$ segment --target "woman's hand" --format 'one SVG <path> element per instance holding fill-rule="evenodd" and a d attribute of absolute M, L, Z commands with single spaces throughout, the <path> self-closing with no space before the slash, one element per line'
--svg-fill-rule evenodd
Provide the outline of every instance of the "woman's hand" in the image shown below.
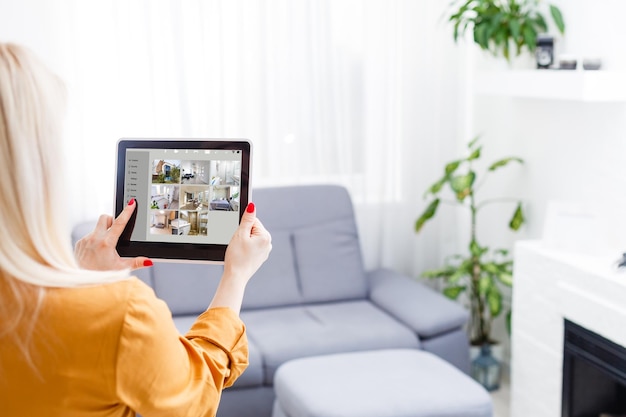
<path fill-rule="evenodd" d="M 256 216 L 256 211 L 254 203 L 250 203 L 242 217 L 239 227 L 235 232 L 228 246 L 225 257 L 224 271 L 229 275 L 232 275 L 247 282 L 258 269 L 267 259 L 272 247 L 270 234 L 264 227 L 261 222 Z"/>
<path fill-rule="evenodd" d="M 121 258 L 115 249 L 120 236 L 136 208 L 136 202 L 133 198 L 129 203 L 115 220 L 110 215 L 101 215 L 95 228 L 92 232 L 81 239 L 76 243 L 75 250 L 75 256 L 80 267 L 89 270 L 109 270 L 134 269 L 152 265 L 152 261 L 145 257 L 127 258 Z"/>
<path fill-rule="evenodd" d="M 226 251 L 223 275 L 210 307 L 229 307 L 238 313 L 240 309 L 246 284 L 258 269 L 267 259 L 272 248 L 270 234 L 256 217 L 255 205 L 250 203 L 242 217 L 240 224 L 233 236 Z"/>

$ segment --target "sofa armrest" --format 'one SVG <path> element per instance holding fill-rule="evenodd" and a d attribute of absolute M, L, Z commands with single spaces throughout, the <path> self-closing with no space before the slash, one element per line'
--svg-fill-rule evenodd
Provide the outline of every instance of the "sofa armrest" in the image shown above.
<path fill-rule="evenodd" d="M 468 320 L 469 314 L 465 308 L 432 289 L 403 275 L 387 269 L 378 269 L 367 273 L 370 283 L 370 298 L 373 303 L 411 328 L 422 338 L 426 339 L 461 328 Z"/>

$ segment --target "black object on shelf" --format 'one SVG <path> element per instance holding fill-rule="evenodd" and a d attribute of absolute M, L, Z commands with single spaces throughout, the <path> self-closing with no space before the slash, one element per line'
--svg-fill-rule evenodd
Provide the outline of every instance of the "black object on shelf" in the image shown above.
<path fill-rule="evenodd" d="M 537 69 L 547 69 L 551 67 L 554 61 L 554 38 L 549 35 L 538 35 L 537 39 L 537 43 L 535 52 L 535 56 L 537 63 Z"/>

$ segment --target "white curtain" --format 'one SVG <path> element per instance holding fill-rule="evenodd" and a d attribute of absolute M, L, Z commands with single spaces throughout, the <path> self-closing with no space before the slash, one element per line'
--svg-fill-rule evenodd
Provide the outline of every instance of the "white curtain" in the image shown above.
<path fill-rule="evenodd" d="M 445 2 L 438 0 L 127 0 L 92 1 L 76 0 L 0 0 L 0 40 L 21 42 L 32 48 L 65 79 L 70 94 L 64 165 L 67 188 L 68 213 L 76 223 L 113 210 L 114 144 L 121 137 L 249 138 L 254 144 L 253 186 L 332 182 L 347 185 L 354 199 L 367 267 L 386 266 L 416 275 L 425 268 L 436 266 L 455 243 L 454 223 L 435 221 L 417 238 L 413 232 L 413 222 L 424 207 L 423 192 L 440 174 L 444 163 L 453 155 L 463 131 L 463 84 L 462 50 L 451 42 L 451 28 L 444 23 Z"/>

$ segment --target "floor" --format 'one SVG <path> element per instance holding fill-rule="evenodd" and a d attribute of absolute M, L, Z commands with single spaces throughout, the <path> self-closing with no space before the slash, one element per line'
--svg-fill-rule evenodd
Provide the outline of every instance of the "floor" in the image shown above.
<path fill-rule="evenodd" d="M 494 417 L 510 417 L 510 381 L 509 376 L 505 374 L 502 381 L 501 386 L 498 390 L 491 393 L 493 403 L 494 411 Z"/>

